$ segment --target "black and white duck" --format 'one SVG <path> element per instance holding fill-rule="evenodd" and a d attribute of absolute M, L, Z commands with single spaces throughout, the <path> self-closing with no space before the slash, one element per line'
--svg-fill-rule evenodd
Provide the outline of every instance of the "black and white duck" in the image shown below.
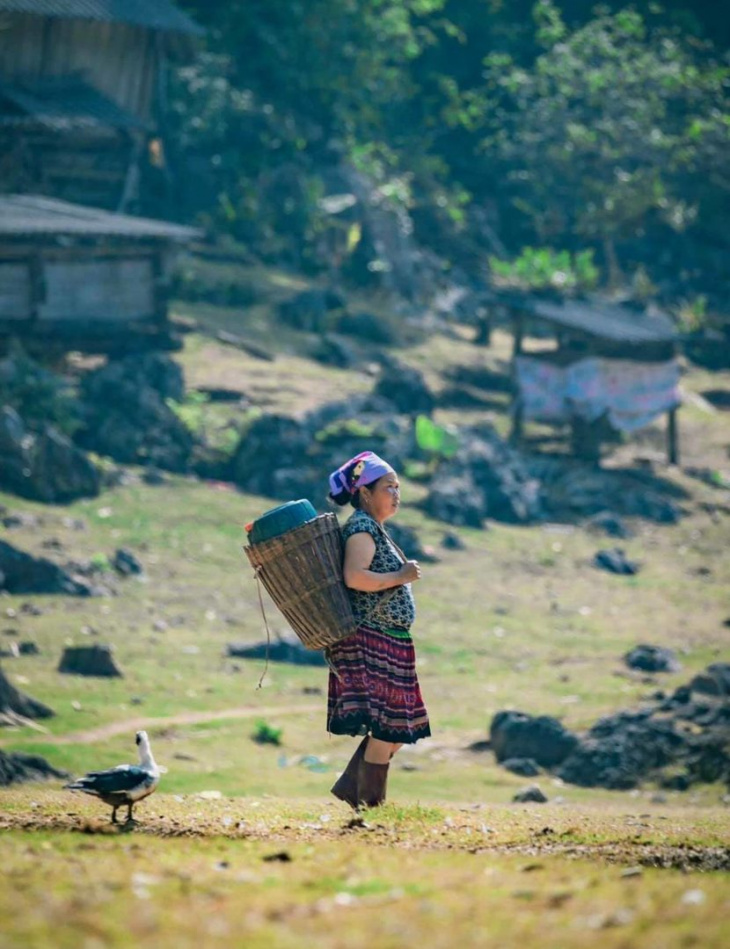
<path fill-rule="evenodd" d="M 165 769 L 159 767 L 153 757 L 148 736 L 145 731 L 137 731 L 135 740 L 138 747 L 139 765 L 126 764 L 102 771 L 93 771 L 65 786 L 69 790 L 82 792 L 98 797 L 112 807 L 111 823 L 117 823 L 116 814 L 118 808 L 127 805 L 127 823 L 133 822 L 132 811 L 135 804 L 155 791 L 159 782 L 160 775 Z"/>

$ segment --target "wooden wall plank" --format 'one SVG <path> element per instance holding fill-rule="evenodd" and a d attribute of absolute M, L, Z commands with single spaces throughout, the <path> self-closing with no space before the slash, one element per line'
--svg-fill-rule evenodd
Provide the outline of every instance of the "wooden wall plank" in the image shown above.
<path fill-rule="evenodd" d="M 142 258 L 129 258 L 116 260 L 56 263 L 48 260 L 44 264 L 46 295 L 45 301 L 39 308 L 38 316 L 40 321 L 64 320 L 95 321 L 102 324 L 112 321 L 152 318 L 155 313 L 155 298 L 151 260 Z"/>
<path fill-rule="evenodd" d="M 145 121 L 151 118 L 153 107 L 153 82 L 156 71 L 157 53 L 148 36 L 149 31 L 133 25 L 13 14 L 3 16 L 3 27 L 0 31 L 0 78 L 6 81 L 25 77 L 31 79 L 81 73 L 87 82 L 132 114 Z"/>
<path fill-rule="evenodd" d="M 20 320 L 29 319 L 32 313 L 31 300 L 31 284 L 29 268 L 27 263 L 0 263 L 0 319 L 7 320 Z"/>

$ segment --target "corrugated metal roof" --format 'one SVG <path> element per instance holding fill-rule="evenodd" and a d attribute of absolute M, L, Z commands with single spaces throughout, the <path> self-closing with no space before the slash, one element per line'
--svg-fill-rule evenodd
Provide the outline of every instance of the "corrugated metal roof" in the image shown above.
<path fill-rule="evenodd" d="M 52 17 L 127 23 L 157 30 L 202 35 L 204 30 L 169 0 L 0 0 L 0 12 L 17 12 Z"/>
<path fill-rule="evenodd" d="M 150 238 L 185 242 L 202 237 L 201 230 L 161 221 L 119 214 L 36 195 L 0 195 L 0 236 L 39 236 L 43 235 L 84 236 L 111 236 L 132 239 Z"/>
<path fill-rule="evenodd" d="M 55 77 L 51 79 L 26 80 L 12 85 L 0 84 L 0 125 L 17 125 L 38 124 L 55 129 L 89 128 L 144 129 L 148 127 L 143 122 L 92 87 L 76 77 Z"/>
<path fill-rule="evenodd" d="M 669 342 L 679 338 L 674 324 L 668 315 L 659 311 L 641 311 L 625 306 L 598 299 L 572 300 L 556 303 L 540 299 L 533 295 L 506 293 L 495 295 L 494 299 L 505 303 L 508 307 L 573 330 L 606 340 L 636 344 L 652 342 Z"/>
<path fill-rule="evenodd" d="M 667 342 L 677 338 L 676 330 L 670 318 L 661 312 L 651 313 L 636 311 L 624 306 L 604 302 L 584 301 L 567 301 L 561 304 L 554 304 L 540 301 L 535 304 L 534 313 L 541 318 L 605 339 L 631 343 L 660 342 Z"/>

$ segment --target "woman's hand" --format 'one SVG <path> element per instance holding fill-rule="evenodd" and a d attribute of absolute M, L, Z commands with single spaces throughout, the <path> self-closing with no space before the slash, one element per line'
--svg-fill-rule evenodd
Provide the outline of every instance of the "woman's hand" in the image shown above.
<path fill-rule="evenodd" d="M 398 572 L 399 575 L 403 584 L 416 581 L 421 578 L 421 569 L 419 563 L 415 560 L 408 560 L 403 565 Z"/>

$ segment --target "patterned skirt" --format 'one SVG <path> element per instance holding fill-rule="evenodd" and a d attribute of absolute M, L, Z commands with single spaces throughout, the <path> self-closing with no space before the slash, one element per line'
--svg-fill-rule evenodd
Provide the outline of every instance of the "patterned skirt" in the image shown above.
<path fill-rule="evenodd" d="M 381 631 L 361 624 L 355 634 L 329 648 L 327 655 L 334 672 L 330 670 L 327 730 L 333 734 L 353 736 L 370 732 L 374 738 L 389 742 L 409 744 L 431 735 L 428 716 L 421 694 L 416 672 L 413 640 L 406 630 Z"/>

